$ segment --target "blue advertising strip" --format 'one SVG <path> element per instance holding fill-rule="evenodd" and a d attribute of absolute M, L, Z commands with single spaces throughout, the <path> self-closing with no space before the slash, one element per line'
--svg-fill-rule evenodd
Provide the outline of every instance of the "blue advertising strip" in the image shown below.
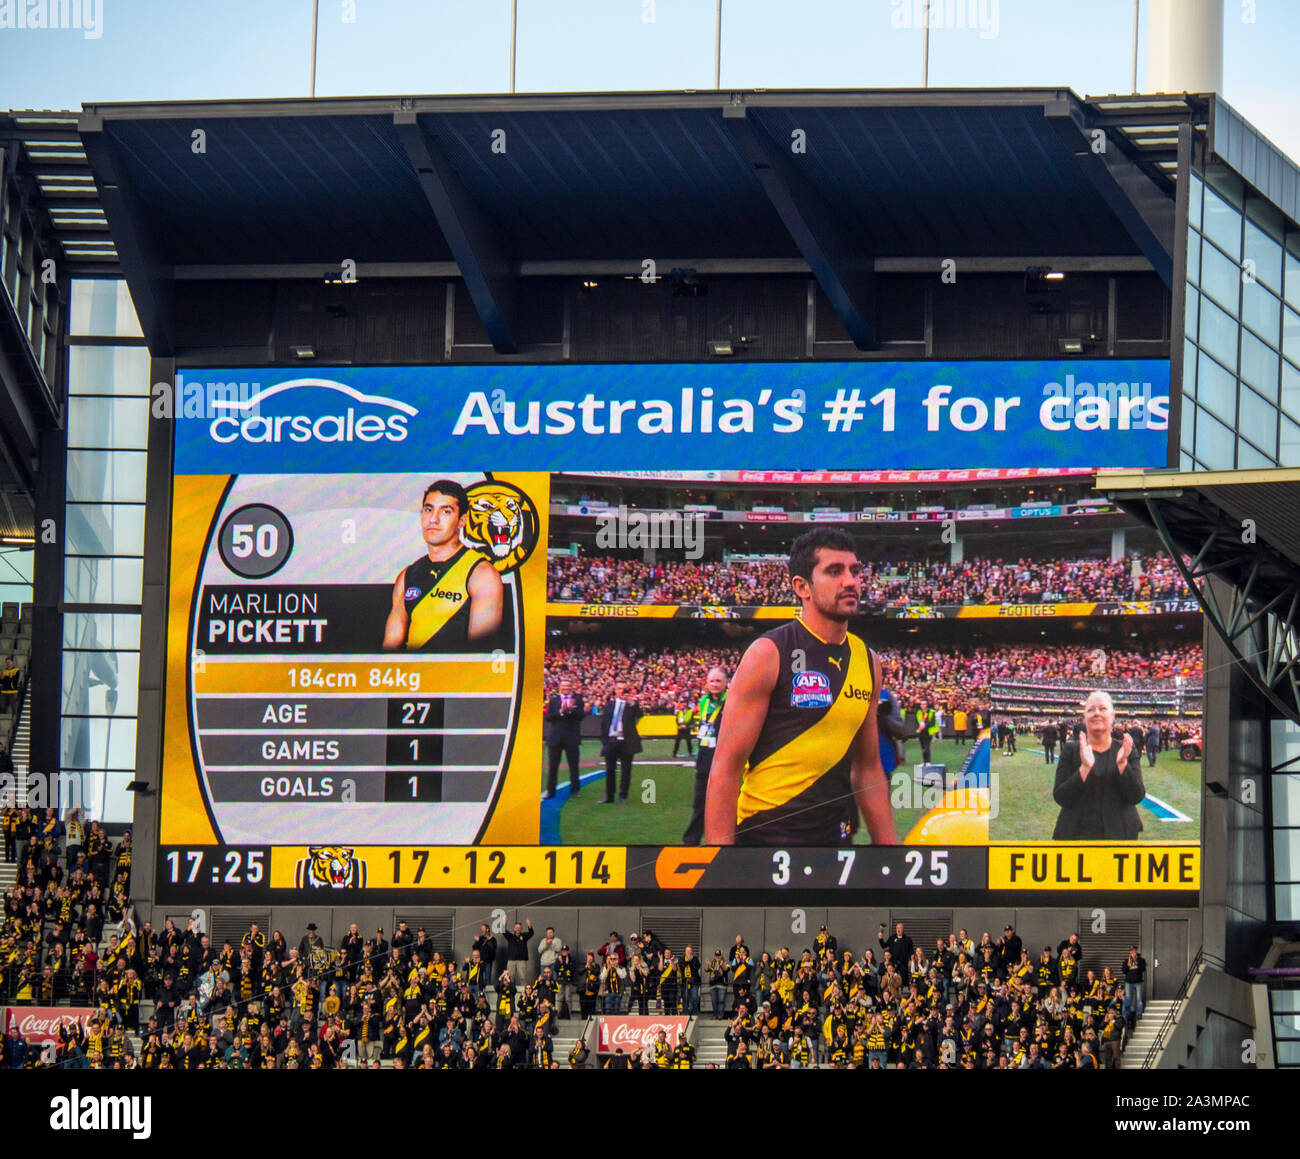
<path fill-rule="evenodd" d="M 436 470 L 801 469 L 1051 467 L 1156 467 L 1166 465 L 1170 381 L 1168 360 L 1056 361 L 1020 362 L 903 362 L 521 365 L 185 371 L 178 375 L 175 398 L 177 474 L 372 473 Z"/>

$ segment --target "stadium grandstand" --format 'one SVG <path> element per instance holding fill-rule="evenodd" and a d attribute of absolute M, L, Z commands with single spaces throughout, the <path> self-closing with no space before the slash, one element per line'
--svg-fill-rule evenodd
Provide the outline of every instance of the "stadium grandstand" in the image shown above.
<path fill-rule="evenodd" d="M 5 1068 L 28 1071 L 251 1069 L 1233 1069 L 1300 1068 L 1300 685 L 1296 680 L 1300 541 L 1293 521 L 1300 460 L 1300 170 L 1206 86 L 1180 83 L 1166 93 L 1084 97 L 1067 88 L 713 91 L 168 101 L 0 116 L 0 541 L 23 556 L 0 590 L 0 962 Z"/>
<path fill-rule="evenodd" d="M 1005 561 L 973 558 L 956 565 L 935 561 L 894 564 L 888 561 L 871 561 L 865 565 L 865 599 L 869 606 L 924 604 L 975 604 L 1187 600 L 1189 592 L 1171 561 L 1158 557 L 1115 560 L 1066 559 Z M 560 602 L 575 602 L 722 605 L 792 605 L 797 601 L 789 587 L 788 560 L 648 563 L 609 556 L 554 556 L 548 569 L 548 598 Z"/>

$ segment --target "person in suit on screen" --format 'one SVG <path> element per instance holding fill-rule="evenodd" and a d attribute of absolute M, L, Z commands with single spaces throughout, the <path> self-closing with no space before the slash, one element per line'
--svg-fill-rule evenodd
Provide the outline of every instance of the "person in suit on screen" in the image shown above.
<path fill-rule="evenodd" d="M 580 794 L 579 773 L 579 752 L 581 736 L 580 723 L 587 714 L 582 694 L 574 691 L 572 680 L 566 677 L 560 680 L 557 693 L 548 699 L 545 715 L 549 764 L 545 798 L 550 799 L 556 796 L 558 771 L 562 753 L 566 757 L 569 771 L 570 793 L 574 798 Z"/>
<path fill-rule="evenodd" d="M 642 751 L 642 743 L 638 730 L 638 722 L 642 714 L 638 695 L 635 691 L 629 692 L 625 681 L 615 681 L 614 695 L 604 708 L 601 718 L 601 749 L 605 762 L 606 794 L 601 804 L 615 803 L 615 766 L 619 767 L 618 803 L 627 803 L 634 755 Z"/>

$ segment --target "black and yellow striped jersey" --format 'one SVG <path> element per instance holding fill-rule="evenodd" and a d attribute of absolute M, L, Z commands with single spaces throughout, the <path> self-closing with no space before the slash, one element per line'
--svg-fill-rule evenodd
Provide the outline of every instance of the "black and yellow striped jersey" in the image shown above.
<path fill-rule="evenodd" d="M 431 561 L 426 554 L 407 567 L 404 574 L 404 605 L 409 621 L 405 647 L 410 650 L 427 650 L 468 643 L 470 600 L 468 585 L 470 574 L 481 563 L 491 563 L 480 553 L 463 546 L 446 561 Z"/>
<path fill-rule="evenodd" d="M 820 845 L 847 843 L 856 825 L 857 813 L 850 778 L 854 741 L 868 713 L 873 688 L 869 648 L 851 632 L 841 644 L 830 644 L 808 629 L 800 618 L 765 634 L 778 649 L 778 675 L 765 718 L 744 774 L 737 803 L 737 844 Z"/>

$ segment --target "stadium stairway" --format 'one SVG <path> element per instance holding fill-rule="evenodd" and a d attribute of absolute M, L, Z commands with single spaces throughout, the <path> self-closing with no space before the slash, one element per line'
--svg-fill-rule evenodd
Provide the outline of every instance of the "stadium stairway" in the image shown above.
<path fill-rule="evenodd" d="M 26 805 L 28 800 L 28 785 L 26 771 L 29 767 L 30 745 L 30 726 L 28 710 L 25 703 L 20 714 L 10 754 L 14 767 L 14 785 L 15 793 L 14 804 L 20 808 Z M 17 878 L 17 864 L 0 860 L 0 891 L 6 892 L 12 888 Z"/>
<path fill-rule="evenodd" d="M 1170 1000 L 1163 1001 L 1150 1001 L 1145 1003 L 1142 1017 L 1138 1020 L 1136 1026 L 1122 1055 L 1121 1069 L 1142 1069 L 1145 1059 L 1174 1003 Z"/>
<path fill-rule="evenodd" d="M 697 1051 L 695 1069 L 706 1069 L 711 1062 L 720 1069 L 725 1066 L 727 1059 L 727 1046 L 724 1035 L 729 1023 L 715 1020 L 711 1017 L 702 1017 L 696 1020 L 694 1043 Z"/>
<path fill-rule="evenodd" d="M 552 1037 L 554 1049 L 554 1058 L 558 1061 L 560 1069 L 571 1069 L 569 1062 L 569 1054 L 575 1043 L 585 1030 L 585 1021 L 580 1017 L 556 1022 L 556 1032 Z"/>

